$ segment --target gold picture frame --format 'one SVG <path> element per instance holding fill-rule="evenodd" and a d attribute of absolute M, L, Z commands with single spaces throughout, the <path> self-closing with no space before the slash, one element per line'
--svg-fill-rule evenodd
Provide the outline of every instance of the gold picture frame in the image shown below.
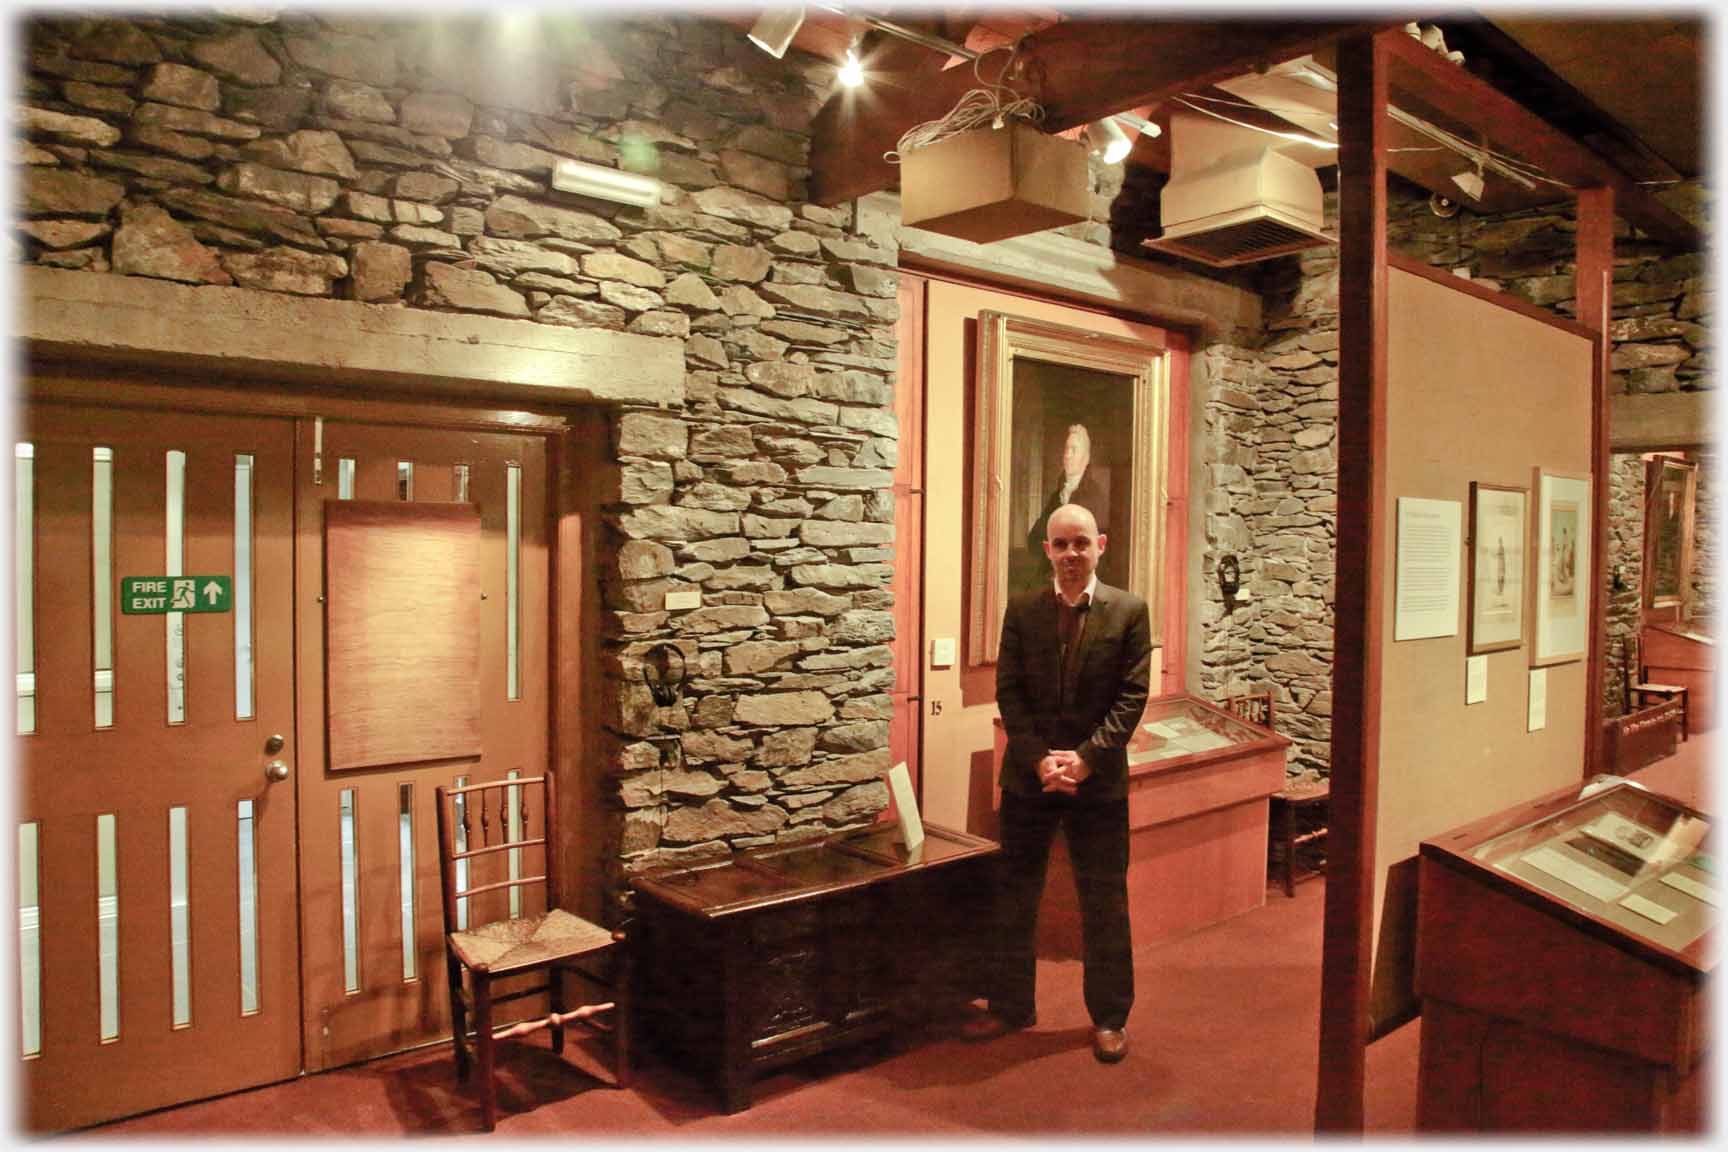
<path fill-rule="evenodd" d="M 1148 602 L 1155 646 L 1162 644 L 1162 563 L 1167 487 L 1170 356 L 1163 343 L 1097 332 L 986 310 L 978 314 L 976 403 L 973 427 L 966 665 L 975 668 L 996 663 L 1003 610 L 1012 593 L 1050 579 L 1041 550 L 1033 547 L 1051 508 L 1066 492 L 1072 501 L 1095 507 L 1081 492 L 1097 494 L 1100 531 L 1108 540 L 1098 579 L 1130 589 Z M 1086 460 L 1076 482 L 1069 468 L 1083 443 Z"/>

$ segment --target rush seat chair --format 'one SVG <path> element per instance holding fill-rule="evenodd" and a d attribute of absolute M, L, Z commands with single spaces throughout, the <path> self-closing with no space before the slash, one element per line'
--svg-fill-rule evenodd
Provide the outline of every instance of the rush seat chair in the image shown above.
<path fill-rule="evenodd" d="M 1648 667 L 1641 662 L 1639 638 L 1634 635 L 1626 638 L 1623 649 L 1625 709 L 1627 713 L 1639 711 L 1655 703 L 1677 700 L 1680 706 L 1680 740 L 1689 739 L 1689 690 L 1685 685 L 1649 682 Z"/>
<path fill-rule="evenodd" d="M 479 1064 L 479 1093 L 485 1129 L 496 1125 L 495 1042 L 549 1028 L 552 1052 L 563 1053 L 564 1025 L 575 1022 L 612 1035 L 615 1087 L 628 1087 L 630 1069 L 629 945 L 625 933 L 608 930 L 559 907 L 552 863 L 557 815 L 555 780 L 550 772 L 542 776 L 436 788 L 439 856 L 454 1055 L 458 1082 L 467 1081 L 471 1059 Z M 493 1020 L 499 1004 L 546 994 L 548 1015 L 498 1026 Z M 610 994 L 610 998 L 566 1009 L 566 972 Z M 495 995 L 493 981 L 510 980 L 510 991 Z M 516 987 L 518 977 L 532 978 L 526 986 Z M 537 817 L 541 835 L 531 837 Z"/>

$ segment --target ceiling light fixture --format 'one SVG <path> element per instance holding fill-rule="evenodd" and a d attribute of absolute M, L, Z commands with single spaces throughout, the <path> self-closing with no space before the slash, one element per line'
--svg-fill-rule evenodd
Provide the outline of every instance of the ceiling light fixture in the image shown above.
<path fill-rule="evenodd" d="M 1480 170 L 1460 172 L 1452 177 L 1452 181 L 1472 200 L 1480 201 L 1484 191 L 1484 179 Z"/>
<path fill-rule="evenodd" d="M 805 5 L 799 4 L 794 6 L 768 9 L 756 20 L 748 35 L 749 40 L 776 59 L 782 58 L 805 20 Z"/>
<path fill-rule="evenodd" d="M 601 200 L 640 207 L 651 207 L 661 202 L 662 182 L 652 177 L 569 159 L 560 159 L 553 169 L 551 184 L 557 190 Z"/>
<path fill-rule="evenodd" d="M 1093 152 L 1099 155 L 1106 164 L 1117 164 L 1124 160 L 1132 150 L 1132 142 L 1113 117 L 1106 117 L 1088 125 L 1086 132 L 1088 142 Z"/>
<path fill-rule="evenodd" d="M 864 81 L 864 74 L 862 65 L 853 48 L 848 48 L 844 62 L 838 73 L 838 81 L 847 88 L 856 88 L 862 85 Z"/>

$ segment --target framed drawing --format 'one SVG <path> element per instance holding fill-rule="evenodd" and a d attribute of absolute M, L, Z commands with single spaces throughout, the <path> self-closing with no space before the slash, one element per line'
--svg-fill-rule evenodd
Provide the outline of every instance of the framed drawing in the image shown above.
<path fill-rule="evenodd" d="M 1002 614 L 1008 599 L 1018 591 L 1049 585 L 1052 577 L 1042 546 L 1049 514 L 1066 501 L 1091 509 L 1107 542 L 1097 571 L 1100 581 L 1132 590 L 1148 602 L 1156 645 L 1162 643 L 1160 546 L 1165 522 L 1169 369 L 1167 350 L 1161 345 L 984 310 L 978 317 L 978 382 L 973 439 L 966 665 L 974 668 L 996 662 Z"/>
<path fill-rule="evenodd" d="M 1528 489 L 1477 482 L 1470 483 L 1470 569 L 1468 585 L 1468 611 L 1467 654 L 1472 655 L 1517 648 L 1523 644 L 1526 596 L 1525 551 L 1528 534 Z"/>
<path fill-rule="evenodd" d="M 1553 472 L 1537 468 L 1534 486 L 1537 509 L 1535 542 L 1536 562 L 1534 595 L 1535 641 L 1531 661 L 1533 667 L 1581 660 L 1587 652 L 1592 596 L 1591 524 L 1592 520 L 1591 483 L 1588 474 Z"/>

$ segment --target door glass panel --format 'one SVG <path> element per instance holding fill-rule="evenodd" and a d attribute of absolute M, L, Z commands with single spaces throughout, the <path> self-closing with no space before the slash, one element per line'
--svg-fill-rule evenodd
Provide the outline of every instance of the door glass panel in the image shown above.
<path fill-rule="evenodd" d="M 235 649 L 235 714 L 237 719 L 248 719 L 254 716 L 252 595 L 253 515 L 253 455 L 235 454 L 235 491 L 233 601 Z"/>
<path fill-rule="evenodd" d="M 21 1052 L 26 1059 L 41 1052 L 40 946 L 40 919 L 38 869 L 38 822 L 26 822 L 19 825 L 18 854 L 19 945 Z"/>
<path fill-rule="evenodd" d="M 416 979 L 415 898 L 415 876 L 413 830 L 413 784 L 403 782 L 399 787 L 399 844 L 403 980 Z"/>
<path fill-rule="evenodd" d="M 523 840 L 521 804 L 521 787 L 507 788 L 507 811 L 505 836 L 507 843 Z M 521 849 L 513 848 L 507 852 L 509 880 L 521 879 Z M 522 889 L 513 885 L 509 890 L 510 916 L 515 917 L 522 915 Z M 508 779 L 517 779 L 521 775 L 517 769 L 507 772 Z"/>
<path fill-rule="evenodd" d="M 237 803 L 240 991 L 242 1015 L 251 1015 L 259 1011 L 258 972 L 258 913 L 253 800 L 242 800 Z"/>
<path fill-rule="evenodd" d="M 185 1027 L 191 1024 L 189 901 L 187 867 L 187 809 L 183 805 L 169 808 L 169 852 L 172 1021 L 175 1028 Z"/>
<path fill-rule="evenodd" d="M 338 458 L 338 499 L 349 500 L 354 498 L 356 463 L 354 458 Z"/>
<path fill-rule="evenodd" d="M 507 466 L 507 611 L 506 632 L 507 654 L 507 700 L 521 699 L 519 668 L 519 627 L 520 603 L 519 590 L 520 572 L 519 557 L 520 549 L 521 465 L 511 464 Z"/>
<path fill-rule="evenodd" d="M 459 502 L 467 502 L 469 498 L 470 465 L 458 463 L 453 466 L 453 475 L 454 501 Z"/>
<path fill-rule="evenodd" d="M 413 484 L 414 464 L 410 461 L 399 461 L 397 467 L 397 477 L 398 499 L 410 502 L 413 498 Z"/>
<path fill-rule="evenodd" d="M 93 447 L 92 452 L 92 600 L 94 691 L 94 726 L 99 729 L 112 727 L 113 722 L 113 693 L 112 618 L 113 583 L 112 564 L 112 487 L 113 453 L 110 447 Z"/>
<path fill-rule="evenodd" d="M 15 505 L 14 567 L 15 604 L 17 733 L 24 734 L 35 732 L 35 695 L 33 625 L 34 568 L 33 557 L 33 444 L 20 443 L 15 446 Z"/>
<path fill-rule="evenodd" d="M 454 836 L 455 852 L 459 855 L 468 850 L 467 822 L 467 795 L 454 796 L 453 815 L 455 823 Z M 468 926 L 468 897 L 459 897 L 456 902 L 456 924 L 458 930 L 466 930 Z M 463 891 L 469 884 L 469 860 L 456 860 L 456 888 Z M 459 789 L 467 785 L 470 777 L 463 775 L 455 777 L 454 786 Z"/>
<path fill-rule="evenodd" d="M 339 796 L 341 890 L 344 972 L 344 990 L 349 993 L 359 992 L 358 929 L 358 890 L 355 803 L 355 789 L 342 789 Z"/>
<path fill-rule="evenodd" d="M 96 817 L 97 860 L 97 892 L 100 1039 L 105 1043 L 117 1040 L 119 1035 L 118 968 L 118 915 L 116 837 L 116 816 L 110 812 Z"/>
<path fill-rule="evenodd" d="M 165 575 L 172 577 L 183 575 L 184 540 L 184 512 L 186 452 L 171 449 L 166 455 L 166 488 Z M 167 720 L 171 725 L 185 722 L 185 684 L 184 613 L 176 611 L 165 613 L 167 646 Z"/>

